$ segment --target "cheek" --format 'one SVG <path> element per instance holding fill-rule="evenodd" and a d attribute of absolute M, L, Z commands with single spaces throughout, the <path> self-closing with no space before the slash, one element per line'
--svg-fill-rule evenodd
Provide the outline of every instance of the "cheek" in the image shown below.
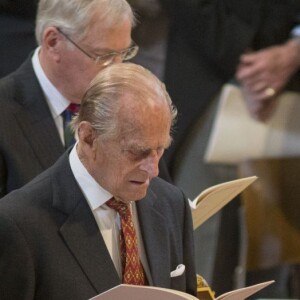
<path fill-rule="evenodd" d="M 81 86 L 84 86 L 84 89 L 86 89 L 88 85 L 101 69 L 102 69 L 101 66 L 97 65 L 91 60 L 88 58 L 82 57 L 83 53 L 79 53 L 80 57 L 77 55 L 69 58 L 67 63 L 65 67 L 68 72 L 69 72 L 71 78 L 72 76 L 73 78 L 74 84 L 74 88 Z"/>
<path fill-rule="evenodd" d="M 119 167 L 120 166 L 116 166 L 113 169 L 111 164 L 107 170 L 105 178 L 103 178 L 104 182 L 103 182 L 108 189 L 112 194 L 116 196 L 120 196 L 124 194 L 124 193 L 128 188 L 128 175 L 124 169 Z"/>
<path fill-rule="evenodd" d="M 89 66 L 85 64 L 78 67 L 76 73 L 73 75 L 76 76 L 78 84 L 80 84 L 84 86 L 85 88 L 86 89 L 89 84 L 94 78 L 97 74 L 100 69 L 95 68 L 94 66 L 90 67 Z"/>
<path fill-rule="evenodd" d="M 120 160 L 116 160 L 114 164 L 114 173 L 113 171 L 112 176 L 114 179 L 115 185 L 122 186 L 126 185 L 131 178 L 132 180 L 133 175 L 137 173 L 138 173 L 139 168 L 135 166 L 129 165 L 128 163 L 124 163 L 124 162 Z"/>
<path fill-rule="evenodd" d="M 108 178 L 110 179 L 110 184 L 114 185 L 115 186 L 120 185 L 123 179 L 126 175 L 126 167 L 124 163 L 121 159 L 117 158 L 114 159 L 110 158 L 107 157 L 106 159 L 104 158 L 102 162 L 103 167 L 104 166 L 106 174 L 109 174 Z"/>

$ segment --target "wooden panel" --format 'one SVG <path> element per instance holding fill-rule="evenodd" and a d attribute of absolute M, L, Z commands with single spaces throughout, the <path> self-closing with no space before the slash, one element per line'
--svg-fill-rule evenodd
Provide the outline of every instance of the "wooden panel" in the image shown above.
<path fill-rule="evenodd" d="M 286 263 L 300 263 L 300 157 L 294 158 L 259 160 L 251 160 L 240 164 L 239 171 L 241 177 L 255 175 L 260 177 L 242 193 L 242 200 L 245 208 L 247 239 L 247 270 L 257 270 L 277 266 Z"/>

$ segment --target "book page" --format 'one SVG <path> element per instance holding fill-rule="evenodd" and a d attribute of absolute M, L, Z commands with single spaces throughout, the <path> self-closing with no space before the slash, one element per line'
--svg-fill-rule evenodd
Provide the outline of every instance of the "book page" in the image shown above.
<path fill-rule="evenodd" d="M 220 296 L 215 299 L 217 300 L 241 300 L 245 299 L 250 296 L 254 294 L 260 290 L 271 284 L 275 282 L 274 280 L 270 280 L 272 281 L 263 282 L 258 284 L 243 288 L 231 291 Z"/>
<path fill-rule="evenodd" d="M 200 300 L 197 298 L 189 294 L 180 291 L 169 289 L 150 286 L 142 286 L 121 284 L 105 292 L 88 300 L 110 300 L 114 299 L 131 300 L 152 300 L 156 299 L 171 300 Z"/>
<path fill-rule="evenodd" d="M 201 224 L 222 208 L 236 196 L 257 179 L 256 175 L 244 178 L 238 179 L 219 184 L 208 188 L 201 193 L 192 201 L 190 201 L 190 205 L 192 209 L 193 226 L 194 230 L 198 228 Z"/>
<path fill-rule="evenodd" d="M 277 106 L 271 118 L 265 122 L 258 121 L 251 117 L 249 113 L 239 87 L 229 84 L 225 84 L 222 90 L 214 122 L 206 151 L 204 161 L 212 163 L 218 163 L 235 164 L 246 159 L 280 157 L 286 157 L 300 155 L 300 94 L 295 92 L 285 92 L 279 95 L 277 101 Z"/>

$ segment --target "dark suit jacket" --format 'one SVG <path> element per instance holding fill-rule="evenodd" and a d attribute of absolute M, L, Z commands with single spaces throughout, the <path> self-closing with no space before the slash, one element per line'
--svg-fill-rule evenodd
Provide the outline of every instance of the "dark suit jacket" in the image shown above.
<path fill-rule="evenodd" d="M 0 300 L 34 299 L 51 300 L 67 299 L 74 300 L 78 299 L 85 300 L 119 284 L 120 280 L 115 269 L 93 215 L 72 173 L 66 153 L 50 168 L 22 188 L 11 193 L 0 200 Z M 193 235 L 190 210 L 188 203 L 180 190 L 160 179 L 155 177 L 152 181 L 145 198 L 137 202 L 137 208 L 144 245 L 154 285 L 188 292 L 194 294 L 196 287 L 194 260 Z M 186 272 L 181 276 L 174 278 L 170 278 L 170 272 L 180 264 L 185 264 Z"/>
<path fill-rule="evenodd" d="M 11 191 L 22 186 L 55 162 L 65 150 L 61 141 L 55 124 L 43 93 L 35 75 L 30 58 L 16 71 L 0 81 L 0 110 L 1 114 L 0 123 L 0 198 Z M 160 176 L 168 181 L 168 172 L 162 161 L 160 164 Z"/>
<path fill-rule="evenodd" d="M 165 79 L 166 87 L 179 112 L 178 121 L 174 131 L 174 143 L 164 156 L 172 168 L 172 161 L 179 147 L 186 142 L 185 138 L 192 127 L 205 113 L 209 104 L 218 94 L 223 84 L 231 80 L 234 76 L 240 55 L 249 49 L 256 50 L 284 42 L 289 36 L 290 31 L 300 15 L 300 1 L 296 0 L 225 0 L 221 1 L 215 0 L 160 0 L 166 4 L 170 14 L 170 26 L 166 58 Z M 292 90 L 300 90 L 300 73 L 290 84 L 288 88 Z"/>
<path fill-rule="evenodd" d="M 59 135 L 43 93 L 32 68 L 31 60 L 29 58 L 18 70 L 0 81 L 0 109 L 2 117 L 0 119 L 0 197 L 15 189 L 20 187 L 32 179 L 38 174 L 53 164 L 64 151 Z"/>

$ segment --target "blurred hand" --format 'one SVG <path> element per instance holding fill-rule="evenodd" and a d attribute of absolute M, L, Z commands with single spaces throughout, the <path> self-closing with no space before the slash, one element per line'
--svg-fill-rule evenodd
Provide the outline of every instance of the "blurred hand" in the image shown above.
<path fill-rule="evenodd" d="M 300 44 L 294 40 L 289 40 L 288 42 L 282 45 L 270 47 L 259 51 L 246 54 L 243 54 L 240 58 L 240 62 L 237 68 L 236 77 L 240 82 L 247 104 L 249 111 L 253 117 L 259 120 L 264 121 L 270 117 L 276 105 L 276 96 L 284 87 L 295 72 L 299 69 L 300 63 Z"/>
<path fill-rule="evenodd" d="M 276 107 L 277 102 L 276 101 L 276 96 L 270 97 L 258 98 L 256 94 L 251 93 L 246 87 L 242 86 L 242 91 L 246 104 L 246 105 L 251 116 L 255 119 L 262 122 L 267 121 L 272 115 Z"/>

